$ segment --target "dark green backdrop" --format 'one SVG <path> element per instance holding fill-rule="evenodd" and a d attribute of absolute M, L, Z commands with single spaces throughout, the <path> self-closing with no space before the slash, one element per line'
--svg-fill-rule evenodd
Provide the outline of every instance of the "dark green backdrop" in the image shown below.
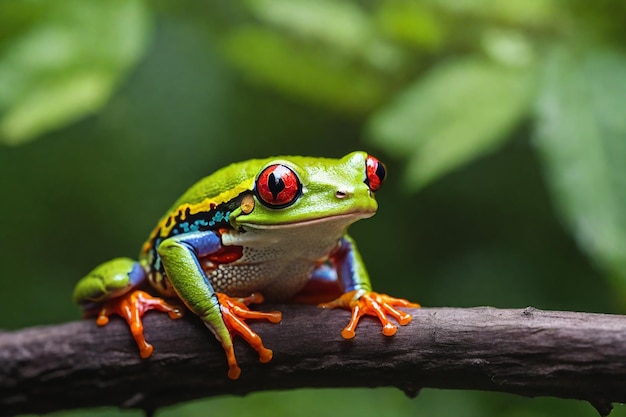
<path fill-rule="evenodd" d="M 53 7 L 26 1 L 0 1 L 0 84 L 0 252 L 0 328 L 9 329 L 80 319 L 70 297 L 75 281 L 100 262 L 116 256 L 134 256 L 159 217 L 190 184 L 229 162 L 276 154 L 339 156 L 356 149 L 366 150 L 387 163 L 389 178 L 379 193 L 379 214 L 352 227 L 377 290 L 406 297 L 428 306 L 471 306 L 522 307 L 622 313 L 626 263 L 626 128 L 622 121 L 626 74 L 624 25 L 615 17 L 625 10 L 624 2 L 510 1 L 314 1 L 180 2 L 62 1 Z M 489 393 L 425 390 L 414 401 L 391 389 L 370 390 L 305 390 L 254 394 L 244 398 L 217 398 L 160 410 L 162 416 L 388 415 L 393 416 L 594 416 L 595 410 L 589 404 L 553 399 L 529 399 Z M 90 415 L 142 414 L 112 410 L 92 410 Z M 612 415 L 626 415 L 620 405 Z"/>

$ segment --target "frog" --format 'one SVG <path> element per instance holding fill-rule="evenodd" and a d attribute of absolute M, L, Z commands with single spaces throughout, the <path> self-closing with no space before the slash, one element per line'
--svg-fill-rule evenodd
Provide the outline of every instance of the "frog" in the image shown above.
<path fill-rule="evenodd" d="M 280 311 L 260 311 L 251 307 L 267 301 L 276 303 L 301 300 L 329 309 L 341 308 L 351 311 L 350 320 L 340 333 L 344 339 L 354 339 L 357 325 L 363 316 L 373 316 L 381 323 L 383 336 L 393 336 L 400 325 L 406 325 L 413 319 L 411 314 L 398 308 L 418 308 L 419 304 L 373 291 L 366 267 L 354 240 L 346 231 L 357 220 L 373 217 L 378 207 L 375 196 L 386 176 L 386 166 L 376 158 L 363 151 L 356 151 L 339 158 L 329 158 L 302 156 L 282 156 L 254 159 L 231 164 L 198 181 L 182 195 L 158 222 L 141 249 L 138 260 L 123 257 L 104 262 L 78 281 L 74 289 L 73 298 L 87 316 L 95 316 L 97 325 L 105 326 L 113 314 L 126 320 L 142 358 L 150 358 L 155 348 L 145 340 L 142 317 L 151 310 L 167 313 L 171 319 L 178 319 L 187 310 L 198 316 L 219 342 L 224 351 L 230 379 L 237 380 L 241 373 L 234 350 L 233 337 L 240 337 L 258 353 L 260 363 L 268 363 L 273 357 L 273 351 L 265 346 L 263 340 L 248 324 L 247 320 L 263 320 L 277 324 L 283 319 Z"/>

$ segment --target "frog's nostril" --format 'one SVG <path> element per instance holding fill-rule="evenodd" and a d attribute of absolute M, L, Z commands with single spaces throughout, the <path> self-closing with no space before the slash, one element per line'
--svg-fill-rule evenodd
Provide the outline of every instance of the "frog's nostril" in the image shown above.
<path fill-rule="evenodd" d="M 343 199 L 349 196 L 349 192 L 341 190 L 337 190 L 335 194 L 336 198 L 339 199 Z"/>

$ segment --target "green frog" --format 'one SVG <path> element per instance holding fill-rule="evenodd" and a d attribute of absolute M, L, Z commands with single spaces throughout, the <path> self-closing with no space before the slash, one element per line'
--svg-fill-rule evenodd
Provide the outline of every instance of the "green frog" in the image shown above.
<path fill-rule="evenodd" d="M 398 329 L 388 316 L 401 325 L 409 324 L 412 316 L 396 307 L 420 307 L 414 303 L 374 292 L 364 263 L 354 241 L 347 233 L 347 228 L 355 221 L 373 216 L 378 208 L 375 196 L 386 176 L 385 166 L 374 157 L 364 152 L 353 152 L 339 159 L 298 156 L 280 156 L 234 163 L 200 180 L 182 195 L 160 220 L 143 246 L 138 261 L 127 258 L 117 258 L 100 265 L 77 283 L 73 298 L 87 313 L 97 314 L 97 325 L 106 325 L 111 315 L 116 314 L 126 318 L 142 358 L 150 357 L 154 348 L 144 339 L 142 317 L 149 310 L 165 311 L 173 320 L 182 316 L 182 308 L 167 300 L 178 299 L 211 330 L 224 349 L 231 379 L 237 379 L 240 375 L 232 340 L 238 334 L 258 352 L 261 363 L 271 361 L 273 354 L 245 321 L 251 319 L 260 319 L 275 323 L 281 322 L 281 313 L 250 310 L 250 305 L 270 301 L 327 299 L 320 306 L 326 308 L 343 308 L 351 310 L 351 319 L 341 333 L 345 339 L 353 338 L 360 318 L 364 315 L 374 316 L 381 322 L 383 335 L 392 336 Z"/>

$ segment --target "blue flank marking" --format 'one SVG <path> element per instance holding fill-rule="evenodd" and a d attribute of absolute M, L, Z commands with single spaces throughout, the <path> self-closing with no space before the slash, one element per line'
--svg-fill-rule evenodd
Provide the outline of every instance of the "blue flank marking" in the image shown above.
<path fill-rule="evenodd" d="M 158 271 L 159 270 L 161 269 L 161 259 L 159 255 L 157 250 L 162 240 L 160 237 L 155 240 L 154 247 L 154 253 L 156 257 L 155 261 L 154 262 L 154 269 Z"/>
<path fill-rule="evenodd" d="M 182 233 L 196 232 L 199 231 L 201 226 L 207 226 L 211 224 L 206 221 L 207 220 L 201 219 L 197 219 L 192 225 L 187 222 L 180 223 L 179 226 L 183 229 Z"/>
<path fill-rule="evenodd" d="M 197 219 L 191 227 L 191 230 L 194 231 L 198 231 L 200 228 L 200 226 L 208 226 L 209 224 L 206 220 L 202 219 Z"/>
<path fill-rule="evenodd" d="M 225 212 L 217 211 L 214 215 L 212 219 L 208 224 L 209 226 L 213 226 L 217 223 L 224 222 L 228 222 L 230 212 Z"/>

